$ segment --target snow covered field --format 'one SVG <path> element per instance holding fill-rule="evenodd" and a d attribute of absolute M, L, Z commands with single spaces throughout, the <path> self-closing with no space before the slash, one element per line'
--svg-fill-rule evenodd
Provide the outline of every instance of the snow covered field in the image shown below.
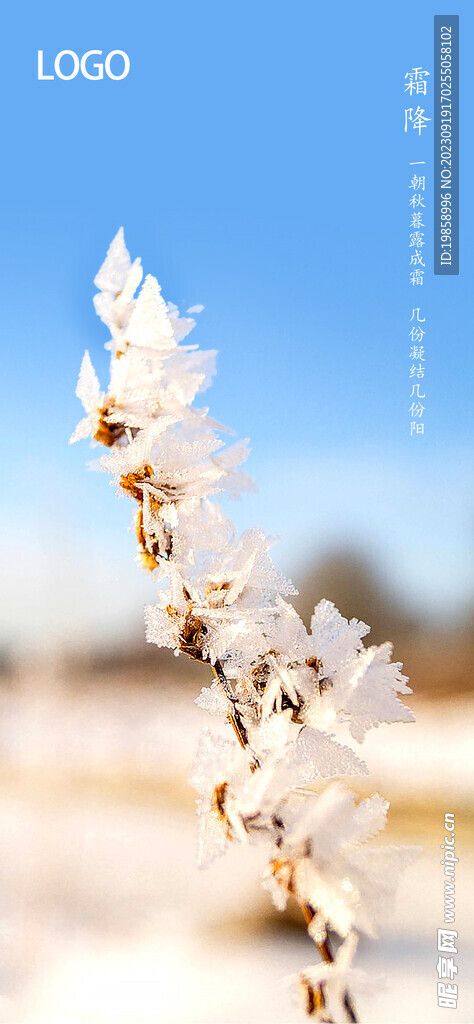
<path fill-rule="evenodd" d="M 277 916 L 260 884 L 261 861 L 257 851 L 232 850 L 204 872 L 196 869 L 193 794 L 186 781 L 200 729 L 209 720 L 194 704 L 189 690 L 84 685 L 72 690 L 31 678 L 27 685 L 0 693 L 0 811 L 1 825 L 0 894 L 0 1021 L 16 1024 L 280 1024 L 303 1019 L 287 977 L 317 957 L 305 933 L 292 918 Z M 439 1021 L 468 1024 L 474 1019 L 473 926 L 474 860 L 468 849 L 474 826 L 469 818 L 474 768 L 469 752 L 469 707 L 464 703 L 417 705 L 418 724 L 375 730 L 361 750 L 374 776 L 364 781 L 365 791 L 379 790 L 393 801 L 392 827 L 387 839 L 423 845 L 425 854 L 403 877 L 396 913 L 379 942 L 362 941 L 357 964 L 372 976 L 386 975 L 386 987 L 372 996 L 356 995 L 361 1020 L 378 1024 L 432 1024 Z M 437 928 L 443 924 L 441 850 L 444 811 L 456 813 L 458 903 L 457 907 L 459 1004 L 457 1011 L 436 1008 Z"/>

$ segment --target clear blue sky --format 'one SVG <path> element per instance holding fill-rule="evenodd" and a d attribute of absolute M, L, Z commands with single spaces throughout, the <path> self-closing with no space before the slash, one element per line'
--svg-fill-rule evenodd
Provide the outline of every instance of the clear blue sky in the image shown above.
<path fill-rule="evenodd" d="M 105 329 L 94 315 L 92 279 L 117 228 L 123 223 L 129 248 L 161 282 L 165 297 L 183 307 L 205 304 L 193 341 L 219 349 L 218 378 L 206 397 L 215 416 L 253 440 L 252 469 L 261 491 L 234 509 L 240 527 L 257 523 L 283 538 L 274 556 L 298 581 L 308 558 L 342 542 L 367 549 L 411 607 L 434 614 L 456 614 L 470 596 L 472 565 L 471 443 L 472 439 L 473 202 L 472 198 L 473 6 L 464 0 L 455 7 L 461 18 L 461 272 L 459 278 L 433 278 L 430 191 L 426 230 L 428 265 L 423 293 L 408 284 L 408 160 L 431 158 L 432 130 L 420 140 L 403 133 L 404 74 L 415 65 L 432 71 L 433 4 L 273 2 L 86 3 L 10 5 L 5 13 L 0 73 L 2 93 L 1 248 L 4 508 L 4 570 L 9 597 L 4 636 L 46 640 L 117 629 L 132 617 L 139 622 L 143 597 L 151 594 L 132 562 L 133 540 L 126 532 L 131 507 L 116 503 L 105 479 L 86 474 L 87 446 L 69 449 L 66 441 L 81 412 L 73 390 L 85 346 L 106 381 Z M 131 58 L 131 73 L 123 82 L 37 82 L 36 51 L 52 56 L 62 49 L 125 49 Z M 428 319 L 425 438 L 409 438 L 408 321 L 412 306 L 421 303 Z"/>

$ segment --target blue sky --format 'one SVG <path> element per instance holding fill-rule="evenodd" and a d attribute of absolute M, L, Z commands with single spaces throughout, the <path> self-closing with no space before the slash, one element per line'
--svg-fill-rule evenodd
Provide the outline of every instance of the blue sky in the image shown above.
<path fill-rule="evenodd" d="M 344 542 L 365 549 L 409 605 L 423 614 L 455 616 L 472 595 L 472 512 L 469 453 L 472 439 L 472 191 L 468 186 L 473 147 L 471 126 L 473 5 L 459 2 L 461 45 L 461 273 L 457 279 L 432 275 L 431 181 L 428 185 L 426 278 L 414 301 L 408 273 L 409 160 L 426 159 L 432 168 L 432 130 L 419 139 L 403 133 L 404 72 L 417 65 L 432 71 L 433 4 L 425 3 L 319 5 L 311 1 L 227 5 L 205 2 L 45 5 L 8 8 L 2 49 L 3 129 L 1 257 L 4 436 L 4 574 L 8 595 L 4 637 L 44 643 L 121 630 L 125 622 L 139 622 L 143 598 L 152 592 L 132 562 L 133 540 L 126 531 L 131 509 L 115 502 L 105 479 L 86 474 L 87 447 L 67 448 L 67 439 L 81 412 L 73 391 L 84 347 L 106 381 L 105 329 L 92 310 L 93 277 L 117 228 L 123 223 L 129 248 L 161 282 L 165 297 L 184 308 L 199 302 L 206 306 L 193 337 L 201 346 L 219 348 L 218 377 L 207 397 L 214 415 L 253 441 L 250 469 L 261 489 L 233 510 L 240 528 L 258 523 L 283 538 L 275 557 L 298 580 L 308 559 Z M 52 58 L 60 49 L 124 49 L 130 55 L 131 73 L 123 82 L 36 81 L 36 51 Z M 409 320 L 412 306 L 421 304 L 427 318 L 426 435 L 410 439 Z"/>

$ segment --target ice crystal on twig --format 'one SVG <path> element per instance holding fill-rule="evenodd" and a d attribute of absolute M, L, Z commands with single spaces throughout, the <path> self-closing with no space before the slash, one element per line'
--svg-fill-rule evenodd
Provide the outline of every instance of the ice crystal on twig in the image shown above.
<path fill-rule="evenodd" d="M 407 722 L 414 718 L 398 697 L 410 692 L 400 664 L 391 662 L 391 644 L 365 647 L 368 625 L 343 618 L 331 602 L 323 600 L 315 607 L 309 634 L 288 598 L 297 591 L 275 566 L 269 553 L 272 542 L 260 529 L 248 530 L 240 538 L 214 497 L 225 490 L 232 497 L 253 485 L 241 468 L 248 455 L 248 442 L 225 445 L 221 435 L 227 431 L 193 403 L 213 378 L 216 355 L 182 343 L 196 324 L 190 316 L 181 317 L 176 306 L 164 301 L 157 279 L 147 276 L 137 296 L 142 277 L 141 260 L 131 261 L 120 229 L 96 278 L 95 309 L 110 331 L 111 370 L 108 391 L 103 392 L 86 351 L 76 390 L 86 412 L 70 441 L 89 436 L 108 450 L 93 466 L 110 474 L 119 492 L 134 501 L 138 560 L 159 582 L 156 603 L 146 609 L 146 639 L 206 664 L 215 676 L 211 686 L 204 687 L 195 701 L 203 710 L 228 722 L 234 730 L 225 738 L 203 730 L 191 778 L 198 792 L 199 858 L 203 863 L 224 852 L 230 843 L 257 844 L 269 852 L 264 881 L 280 910 L 290 896 L 298 902 L 323 963 L 301 971 L 300 987 L 306 1012 L 317 1021 L 355 1021 L 356 1015 L 348 989 L 360 974 L 350 966 L 360 930 L 375 936 L 392 897 L 400 870 L 413 856 L 413 850 L 372 846 L 372 838 L 384 827 L 388 804 L 377 794 L 360 801 L 343 783 L 343 777 L 368 774 L 366 765 L 338 735 L 344 727 L 357 742 L 381 722 Z M 327 929 L 340 937 L 337 953 L 333 955 Z"/>

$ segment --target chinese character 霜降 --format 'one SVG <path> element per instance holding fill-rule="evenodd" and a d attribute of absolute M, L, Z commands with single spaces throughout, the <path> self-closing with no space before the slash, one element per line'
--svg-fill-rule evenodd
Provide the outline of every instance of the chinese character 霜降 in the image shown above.
<path fill-rule="evenodd" d="M 405 86 L 404 92 L 409 92 L 409 95 L 418 94 L 426 95 L 426 85 L 427 87 L 426 79 L 429 75 L 429 71 L 425 71 L 420 67 L 418 68 L 414 68 L 405 74 L 405 79 L 409 79 Z"/>
<path fill-rule="evenodd" d="M 422 129 L 427 127 L 427 123 L 432 119 L 425 116 L 424 108 L 418 106 L 414 112 L 412 107 L 405 109 L 405 124 L 404 131 L 407 132 L 408 128 L 408 123 L 411 123 L 414 130 L 418 130 L 419 136 L 421 136 Z"/>

